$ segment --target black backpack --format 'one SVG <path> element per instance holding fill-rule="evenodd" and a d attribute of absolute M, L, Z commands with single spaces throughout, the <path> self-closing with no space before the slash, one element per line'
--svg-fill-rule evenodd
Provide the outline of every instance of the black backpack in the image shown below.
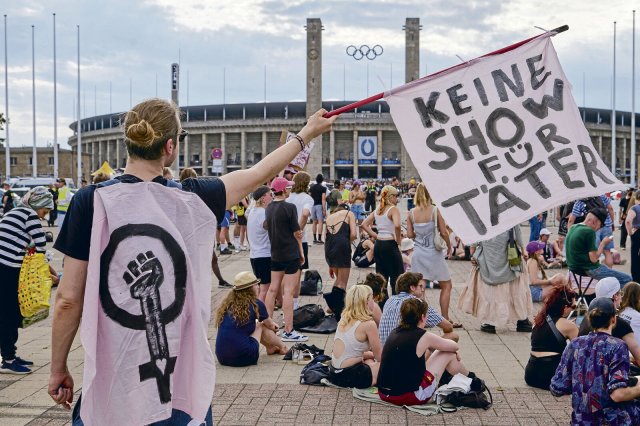
<path fill-rule="evenodd" d="M 299 329 L 316 325 L 326 316 L 323 309 L 320 305 L 312 304 L 306 304 L 294 310 L 293 315 L 293 325 L 295 329 Z"/>
<path fill-rule="evenodd" d="M 303 368 L 300 374 L 300 384 L 315 385 L 323 385 L 321 382 L 322 379 L 328 379 L 329 375 L 329 367 L 322 363 L 321 360 L 325 361 L 332 359 L 329 357 L 324 355 L 320 355 L 316 357 Z"/>
<path fill-rule="evenodd" d="M 597 208 L 605 208 L 605 204 L 600 196 L 595 196 L 597 197 L 592 197 L 586 198 L 582 200 L 585 205 L 586 211 L 587 213 Z"/>
<path fill-rule="evenodd" d="M 303 295 L 309 295 L 314 296 L 318 295 L 321 291 L 322 287 L 322 280 L 321 276 L 317 270 L 307 270 L 305 273 L 304 279 L 301 283 L 300 294 Z"/>
<path fill-rule="evenodd" d="M 477 377 L 472 377 L 471 390 L 467 393 L 456 391 L 446 396 L 444 402 L 454 405 L 458 407 L 481 408 L 487 410 L 492 406 L 493 402 L 492 395 L 489 389 L 486 385 L 484 381 Z"/>

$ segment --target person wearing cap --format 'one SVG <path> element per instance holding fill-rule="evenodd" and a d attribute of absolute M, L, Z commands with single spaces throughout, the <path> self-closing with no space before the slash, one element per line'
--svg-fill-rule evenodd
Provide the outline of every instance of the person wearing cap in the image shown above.
<path fill-rule="evenodd" d="M 297 332 L 293 327 L 294 296 L 299 283 L 297 279 L 300 265 L 305 263 L 300 226 L 296 206 L 286 201 L 289 192 L 288 188 L 294 184 L 282 177 L 277 177 L 271 183 L 274 199 L 266 208 L 265 217 L 266 227 L 271 244 L 271 283 L 265 301 L 269 316 L 273 315 L 276 299 L 282 287 L 283 293 L 283 303 L 282 307 L 285 325 L 281 337 L 284 342 L 305 342 L 309 338 Z"/>
<path fill-rule="evenodd" d="M 529 276 L 530 286 L 529 284 L 533 302 L 541 302 L 547 297 L 553 286 L 557 286 L 561 287 L 566 285 L 566 277 L 559 273 L 548 279 L 545 269 L 545 262 L 543 257 L 544 243 L 537 241 L 532 241 L 527 244 L 526 249 L 528 256 L 527 265 L 527 269 Z"/>
<path fill-rule="evenodd" d="M 546 228 L 542 228 L 539 233 L 539 242 L 543 243 L 544 246 L 543 251 L 543 258 L 547 268 L 561 267 L 562 263 L 562 253 L 555 252 L 555 247 L 550 241 L 550 236 L 552 233 Z"/>
<path fill-rule="evenodd" d="M 595 278 L 596 280 L 600 280 L 606 277 L 613 277 L 617 279 L 622 287 L 628 282 L 632 280 L 631 276 L 625 273 L 601 264 L 598 260 L 605 250 L 609 243 L 613 240 L 613 236 L 607 234 L 596 246 L 596 232 L 601 229 L 609 216 L 606 210 L 602 208 L 595 208 L 586 214 L 585 220 L 582 223 L 576 224 L 570 227 L 565 240 L 567 258 L 566 259 L 567 264 L 570 271 Z"/>
<path fill-rule="evenodd" d="M 73 194 L 66 184 L 66 180 L 63 178 L 57 178 L 56 185 L 58 189 L 57 210 L 56 226 L 61 227 L 63 223 L 72 198 Z"/>
<path fill-rule="evenodd" d="M 258 299 L 258 287 L 260 280 L 251 272 L 239 272 L 235 277 L 232 289 L 221 303 L 215 315 L 215 324 L 217 328 L 217 333 L 215 349 L 216 356 L 221 365 L 240 367 L 258 364 L 260 344 L 266 347 L 267 354 L 286 354 L 287 348 L 276 334 L 278 326 L 269 316 L 263 302 Z"/>
<path fill-rule="evenodd" d="M 600 297 L 591 302 L 587 316 L 594 330 L 588 334 L 572 340 L 564 351 L 559 365 L 550 385 L 550 390 L 553 396 L 572 395 L 572 425 L 637 425 L 640 415 L 640 385 L 637 378 L 629 376 L 629 367 L 628 348 L 626 343 L 612 336 L 612 331 L 618 321 L 614 304 L 610 298 Z"/>
<path fill-rule="evenodd" d="M 632 199 L 630 207 L 628 209 L 624 225 L 631 240 L 630 260 L 631 266 L 631 274 L 635 282 L 640 282 L 640 232 L 637 232 L 640 227 L 640 191 L 637 191 Z"/>
<path fill-rule="evenodd" d="M 582 222 L 583 218 L 586 219 L 586 215 L 591 211 L 598 209 L 604 210 L 605 214 L 602 218 L 602 223 L 599 229 L 596 230 L 596 239 L 595 243 L 598 247 L 600 242 L 608 236 L 611 237 L 605 246 L 603 252 L 605 256 L 605 263 L 608 267 L 612 267 L 613 263 L 613 256 L 611 251 L 614 247 L 613 232 L 615 229 L 614 219 L 615 221 L 615 214 L 609 198 L 605 195 L 599 195 L 601 196 L 588 198 L 582 200 L 578 200 L 574 203 L 567 225 L 569 230 L 575 224 Z"/>
<path fill-rule="evenodd" d="M 28 246 L 33 242 L 36 252 L 44 253 L 46 248 L 46 238 L 40 221 L 53 207 L 53 198 L 48 189 L 42 186 L 38 186 L 28 191 L 20 201 L 17 206 L 3 216 L 0 222 L 0 244 L 2 248 L 0 252 L 0 302 L 0 353 L 2 357 L 2 363 L 0 367 L 0 373 L 25 374 L 32 372 L 28 367 L 34 363 L 16 356 L 16 343 L 18 339 L 18 329 L 22 321 L 18 300 L 18 286 L 21 267 Z"/>
<path fill-rule="evenodd" d="M 624 341 L 627 345 L 631 354 L 635 360 L 640 360 L 640 346 L 636 340 L 634 331 L 628 322 L 623 319 L 618 318 L 612 330 L 611 335 Z M 609 277 L 601 280 L 596 284 L 595 298 L 605 298 L 611 300 L 616 310 L 620 308 L 621 304 L 621 288 L 619 282 L 614 278 Z M 579 336 L 587 335 L 593 328 L 589 321 L 589 316 L 587 315 L 580 325 Z"/>
<path fill-rule="evenodd" d="M 264 185 L 257 188 L 253 193 L 253 198 L 255 201 L 255 206 L 249 211 L 247 226 L 247 235 L 250 247 L 250 251 L 249 255 L 253 273 L 260 279 L 259 294 L 258 298 L 264 303 L 271 281 L 271 245 L 268 233 L 265 227 L 266 207 L 272 202 L 272 194 L 270 188 Z"/>

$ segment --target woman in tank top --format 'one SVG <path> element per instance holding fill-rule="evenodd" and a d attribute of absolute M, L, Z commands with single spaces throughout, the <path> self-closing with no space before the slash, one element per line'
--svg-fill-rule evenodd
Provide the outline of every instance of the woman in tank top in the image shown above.
<path fill-rule="evenodd" d="M 640 233 L 637 232 L 640 227 L 640 191 L 637 191 L 634 197 L 632 197 L 633 205 L 628 210 L 625 221 L 625 225 L 627 232 L 631 239 L 631 251 L 630 255 L 631 259 L 631 274 L 635 282 L 640 282 Z"/>
<path fill-rule="evenodd" d="M 395 285 L 398 276 L 404 272 L 404 267 L 401 253 L 399 247 L 402 239 L 400 227 L 401 225 L 401 218 L 399 210 L 396 206 L 398 202 L 398 191 L 395 187 L 387 185 L 383 188 L 380 195 L 380 204 L 374 214 L 367 217 L 362 225 L 362 229 L 375 239 L 374 252 L 374 258 L 376 265 L 376 272 L 380 273 L 388 282 L 391 286 L 392 294 L 396 294 Z M 374 232 L 372 228 L 374 221 L 378 232 Z"/>
<path fill-rule="evenodd" d="M 345 300 L 345 307 L 335 335 L 331 363 L 329 369 L 329 381 L 337 386 L 357 388 L 367 388 L 376 384 L 382 350 L 377 327 L 371 315 L 371 308 L 374 303 L 372 289 L 364 285 L 355 285 L 348 290 Z"/>
<path fill-rule="evenodd" d="M 562 353 L 566 345 L 566 340 L 577 338 L 579 330 L 575 323 L 566 319 L 573 308 L 575 301 L 576 294 L 565 287 L 552 287 L 541 309 L 535 318 L 534 325 L 531 335 L 531 355 L 525 370 L 525 382 L 530 386 L 548 390 L 552 378 L 560 361 Z"/>

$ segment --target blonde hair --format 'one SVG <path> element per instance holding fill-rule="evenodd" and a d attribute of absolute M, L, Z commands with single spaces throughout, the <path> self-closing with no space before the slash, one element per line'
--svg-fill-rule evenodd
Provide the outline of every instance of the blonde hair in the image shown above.
<path fill-rule="evenodd" d="M 124 115 L 124 123 L 125 145 L 130 156 L 150 160 L 156 160 L 161 157 L 164 146 L 169 139 L 173 139 L 173 145 L 177 147 L 178 135 L 180 128 L 180 110 L 174 103 L 153 97 L 136 105 Z"/>
<path fill-rule="evenodd" d="M 184 168 L 180 173 L 180 181 L 182 181 L 188 178 L 197 178 L 197 174 L 195 170 L 193 168 L 187 167 L 189 168 Z"/>
<path fill-rule="evenodd" d="M 347 291 L 345 298 L 345 307 L 341 314 L 340 325 L 345 326 L 354 321 L 368 321 L 372 319 L 372 317 L 368 309 L 367 302 L 368 297 L 373 295 L 372 287 L 360 284 L 356 284 Z"/>
<path fill-rule="evenodd" d="M 399 191 L 394 187 L 390 185 L 387 185 L 382 188 L 380 196 L 380 205 L 378 211 L 379 215 L 383 214 L 387 206 L 390 205 L 390 199 L 389 201 L 390 196 L 397 195 Z"/>
<path fill-rule="evenodd" d="M 303 171 L 301 171 L 294 175 L 293 180 L 294 184 L 291 191 L 293 193 L 306 193 L 311 179 L 310 175 Z"/>
<path fill-rule="evenodd" d="M 249 287 L 243 290 L 229 292 L 216 311 L 215 322 L 216 327 L 220 327 L 226 313 L 228 313 L 232 320 L 239 326 L 246 324 L 249 320 L 249 309 L 253 309 L 257 319 L 259 316 L 259 312 L 255 294 L 252 287 Z"/>
<path fill-rule="evenodd" d="M 414 196 L 414 205 L 417 207 L 425 207 L 432 206 L 433 202 L 428 191 L 423 183 L 419 183 L 417 186 L 415 195 Z"/>

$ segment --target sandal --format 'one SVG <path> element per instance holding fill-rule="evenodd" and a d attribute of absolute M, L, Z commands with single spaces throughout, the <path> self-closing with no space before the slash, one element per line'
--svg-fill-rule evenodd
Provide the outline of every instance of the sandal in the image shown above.
<path fill-rule="evenodd" d="M 455 322 L 453 322 L 451 323 L 453 328 L 455 329 L 456 328 L 463 328 L 463 324 L 461 323 Z"/>

